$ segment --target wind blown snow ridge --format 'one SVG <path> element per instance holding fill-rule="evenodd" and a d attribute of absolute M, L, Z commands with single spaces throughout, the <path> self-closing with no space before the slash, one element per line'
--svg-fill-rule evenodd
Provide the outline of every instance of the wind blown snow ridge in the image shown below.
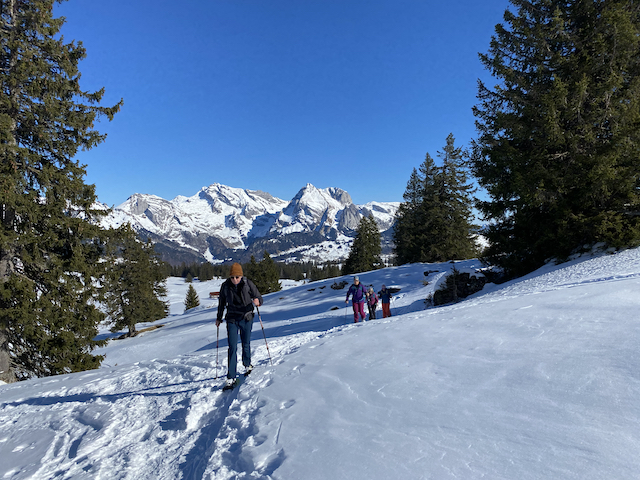
<path fill-rule="evenodd" d="M 552 263 L 524 277 L 502 285 L 498 288 L 484 290 L 483 295 L 495 290 L 498 295 L 507 296 L 518 296 L 528 293 L 534 293 L 572 287 L 591 283 L 606 282 L 637 278 L 640 276 L 640 261 L 635 253 L 636 249 L 619 252 L 615 255 L 609 255 L 603 254 L 591 259 L 587 256 L 581 257 L 561 265 L 562 276 L 558 275 L 557 271 L 559 267 Z"/>
<path fill-rule="evenodd" d="M 383 283 L 400 289 L 390 306 L 394 317 L 355 324 L 343 290 L 330 289 L 333 280 L 303 284 L 287 281 L 283 291 L 268 295 L 260 310 L 273 367 L 258 322 L 253 326 L 252 347 L 255 370 L 232 392 L 220 391 L 226 372 L 226 329 L 215 327 L 216 301 L 207 296 L 222 280 L 193 284 L 201 298 L 201 307 L 183 313 L 187 284 L 181 279 L 170 279 L 171 316 L 161 321 L 164 327 L 124 340 L 113 341 L 96 353 L 107 355 L 103 369 L 0 386 L 0 478 L 13 479 L 292 479 L 349 478 L 367 480 L 430 478 L 511 480 L 636 478 L 640 467 L 639 451 L 640 341 L 640 249 L 576 260 L 564 265 L 549 265 L 525 278 L 498 286 L 492 286 L 459 304 L 425 310 L 424 299 L 444 281 L 451 264 L 408 265 L 359 274 L 362 282 L 378 289 Z M 456 262 L 457 270 L 472 272 L 481 267 L 479 261 Z"/>

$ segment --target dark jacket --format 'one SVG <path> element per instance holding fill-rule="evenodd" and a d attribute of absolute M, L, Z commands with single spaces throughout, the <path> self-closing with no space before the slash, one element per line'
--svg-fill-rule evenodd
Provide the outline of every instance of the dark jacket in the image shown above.
<path fill-rule="evenodd" d="M 244 276 L 238 285 L 234 285 L 231 279 L 227 279 L 222 285 L 220 290 L 217 317 L 217 320 L 221 321 L 226 307 L 226 312 L 225 320 L 234 322 L 243 318 L 253 319 L 253 315 L 254 305 L 252 300 L 256 298 L 259 300 L 259 304 L 263 305 L 263 300 L 254 283 Z"/>
<path fill-rule="evenodd" d="M 384 303 L 390 303 L 390 298 L 391 300 L 392 295 L 390 291 L 386 289 L 379 291 L 378 294 L 383 304 Z"/>

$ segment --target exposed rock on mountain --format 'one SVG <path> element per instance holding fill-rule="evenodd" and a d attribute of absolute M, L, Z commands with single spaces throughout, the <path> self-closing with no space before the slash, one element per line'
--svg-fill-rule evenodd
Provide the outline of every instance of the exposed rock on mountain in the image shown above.
<path fill-rule="evenodd" d="M 359 206 L 354 204 L 347 192 L 338 188 L 319 189 L 309 183 L 288 202 L 261 191 L 253 191 L 230 187 L 216 183 L 202 189 L 192 197 L 179 196 L 169 201 L 153 195 L 135 194 L 115 209 L 104 221 L 104 225 L 116 227 L 128 221 L 143 237 L 151 238 L 165 261 L 176 264 L 207 260 L 216 263 L 228 261 L 247 261 L 252 254 L 259 259 L 265 249 L 278 261 L 309 261 L 324 262 L 344 259 L 348 254 L 355 231 L 362 216 L 372 214 L 378 223 L 384 239 L 390 238 L 390 231 L 399 202 L 384 203 L 374 202 Z"/>

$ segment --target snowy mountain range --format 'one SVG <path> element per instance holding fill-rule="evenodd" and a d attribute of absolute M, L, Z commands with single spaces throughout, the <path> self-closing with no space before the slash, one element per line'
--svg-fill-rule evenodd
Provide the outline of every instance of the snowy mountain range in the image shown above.
<path fill-rule="evenodd" d="M 288 202 L 261 191 L 241 189 L 214 183 L 190 197 L 179 196 L 170 201 L 154 195 L 135 194 L 114 209 L 103 222 L 104 227 L 117 227 L 128 222 L 142 237 L 152 239 L 165 261 L 175 264 L 206 260 L 213 263 L 233 261 L 247 261 L 252 254 L 259 260 L 266 249 L 276 261 L 313 261 L 321 263 L 329 261 L 341 261 L 347 257 L 360 219 L 364 216 L 373 215 L 379 226 L 383 241 L 383 253 L 390 251 L 391 230 L 399 202 L 373 202 L 356 206 L 347 192 L 338 188 L 319 189 L 309 183 Z"/>

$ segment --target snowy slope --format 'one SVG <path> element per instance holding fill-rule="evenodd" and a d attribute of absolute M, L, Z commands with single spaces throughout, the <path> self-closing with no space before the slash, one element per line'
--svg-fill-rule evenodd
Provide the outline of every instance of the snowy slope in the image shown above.
<path fill-rule="evenodd" d="M 266 296 L 261 315 L 273 365 L 269 361 L 259 321 L 254 326 L 252 345 L 256 370 L 233 392 L 220 391 L 226 368 L 226 335 L 223 327 L 216 339 L 215 301 L 204 297 L 221 282 L 194 283 L 203 304 L 182 314 L 187 285 L 174 278 L 170 286 L 171 316 L 161 322 L 166 326 L 131 339 L 112 342 L 102 350 L 107 359 L 99 370 L 0 386 L 0 478 L 7 479 L 428 479 L 637 479 L 640 443 L 640 321 L 640 249 L 546 267 L 509 285 L 493 286 L 459 304 L 424 310 L 423 299 L 442 281 L 449 264 L 411 265 L 362 274 L 361 280 L 378 288 L 383 283 L 401 288 L 392 305 L 393 318 L 354 324 L 344 302 L 345 290 L 331 290 L 332 280 L 297 286 Z M 479 267 L 475 261 L 456 264 L 463 271 Z M 442 270 L 429 275 L 424 286 L 426 270 Z"/>

